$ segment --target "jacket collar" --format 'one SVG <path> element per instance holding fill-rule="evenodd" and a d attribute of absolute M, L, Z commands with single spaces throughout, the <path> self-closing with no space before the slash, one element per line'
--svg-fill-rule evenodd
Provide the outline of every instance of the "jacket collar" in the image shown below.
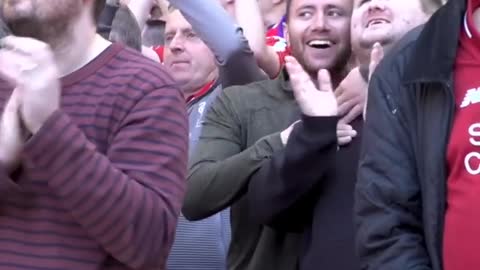
<path fill-rule="evenodd" d="M 405 82 L 444 82 L 451 79 L 452 71 L 454 66 L 460 32 L 463 27 L 467 0 L 449 0 L 446 4 L 437 11 L 426 24 L 413 46 L 413 51 L 410 59 L 406 66 L 404 77 Z"/>

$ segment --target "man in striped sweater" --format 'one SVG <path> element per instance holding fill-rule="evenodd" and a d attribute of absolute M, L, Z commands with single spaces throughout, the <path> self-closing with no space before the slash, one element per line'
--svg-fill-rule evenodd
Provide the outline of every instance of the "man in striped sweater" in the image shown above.
<path fill-rule="evenodd" d="M 188 139 L 188 127 L 184 99 L 174 81 L 161 66 L 118 44 L 112 44 L 95 34 L 95 17 L 102 5 L 99 0 L 53 0 L 45 1 L 23 0 L 5 0 L 0 2 L 0 10 L 13 35 L 1 40 L 0 59 L 0 107 L 3 111 L 0 126 L 0 269 L 85 270 L 163 269 L 172 243 L 180 207 L 184 195 Z"/>

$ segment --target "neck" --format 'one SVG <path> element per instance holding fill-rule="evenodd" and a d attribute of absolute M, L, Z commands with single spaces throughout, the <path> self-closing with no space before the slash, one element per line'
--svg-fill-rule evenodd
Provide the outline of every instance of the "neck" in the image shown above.
<path fill-rule="evenodd" d="M 373 45 L 372 43 L 372 47 L 368 47 L 355 49 L 353 51 L 354 56 L 356 61 L 355 61 L 358 66 L 363 65 L 367 65 L 367 67 L 370 63 L 371 52 Z M 392 48 L 395 43 L 381 43 L 382 48 L 384 52 L 385 53 L 386 53 Z"/>
<path fill-rule="evenodd" d="M 56 42 L 50 43 L 54 54 L 55 60 L 61 76 L 67 75 L 83 67 L 95 58 L 108 47 L 110 43 L 96 34 L 96 28 L 89 13 L 84 13 L 75 21 L 71 23 L 71 29 L 64 34 L 66 36 L 59 37 Z"/>
<path fill-rule="evenodd" d="M 196 86 L 186 84 L 182 87 L 183 89 L 183 94 L 185 99 L 189 98 L 190 96 L 194 95 L 201 90 L 208 84 L 213 81 L 216 81 L 218 78 L 218 72 L 216 68 L 214 71 L 207 76 L 207 80 L 202 83 L 204 84 L 198 85 L 194 85 Z"/>
<path fill-rule="evenodd" d="M 286 6 L 286 4 L 284 0 L 282 3 L 274 6 L 273 7 L 270 11 L 264 14 L 263 13 L 263 18 L 265 26 L 266 27 L 276 24 L 280 21 L 285 14 Z"/>

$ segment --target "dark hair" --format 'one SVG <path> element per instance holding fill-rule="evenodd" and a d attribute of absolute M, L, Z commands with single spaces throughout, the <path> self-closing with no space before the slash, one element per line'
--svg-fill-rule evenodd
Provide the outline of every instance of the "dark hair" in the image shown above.
<path fill-rule="evenodd" d="M 146 26 L 144 32 L 143 31 L 142 41 L 143 45 L 148 47 L 164 45 L 165 22 L 160 20 L 147 20 Z"/>
<path fill-rule="evenodd" d="M 288 21 L 289 19 L 290 11 L 292 0 L 286 0 L 286 20 Z"/>
<path fill-rule="evenodd" d="M 141 30 L 138 24 L 134 15 L 127 6 L 121 6 L 117 11 L 113 20 L 109 38 L 113 42 L 117 42 L 125 44 L 125 45 L 138 51 L 141 51 L 142 46 L 141 41 Z"/>
<path fill-rule="evenodd" d="M 106 4 L 106 0 L 95 0 L 94 13 L 94 15 L 93 13 L 95 23 L 97 23 L 101 15 L 103 10 L 104 10 Z"/>

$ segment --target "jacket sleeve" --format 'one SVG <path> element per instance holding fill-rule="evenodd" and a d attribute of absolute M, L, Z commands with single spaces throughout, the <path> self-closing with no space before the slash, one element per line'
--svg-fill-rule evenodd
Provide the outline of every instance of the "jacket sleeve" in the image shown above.
<path fill-rule="evenodd" d="M 190 220 L 198 220 L 206 218 L 228 207 L 246 193 L 249 180 L 251 176 L 261 165 L 267 159 L 276 151 L 283 148 L 279 133 L 272 134 L 260 139 L 254 144 L 246 149 L 242 146 L 240 116 L 241 111 L 237 113 L 224 91 L 216 99 L 207 113 L 202 128 L 202 133 L 196 146 L 196 150 L 193 155 L 187 184 L 187 192 L 182 211 L 185 217 Z M 230 88 L 229 90 L 238 90 Z"/>
<path fill-rule="evenodd" d="M 206 0 L 169 0 L 172 5 L 179 9 L 186 19 L 192 26 L 193 29 L 211 50 L 215 56 L 221 71 L 222 79 L 222 85 L 224 88 L 235 85 L 242 85 L 268 78 L 262 72 L 258 66 L 253 53 L 240 27 L 236 25 L 233 19 L 223 8 L 218 1 Z"/>
<path fill-rule="evenodd" d="M 328 177 L 330 171 L 335 168 L 335 158 L 337 147 L 336 125 L 338 121 L 338 117 L 312 117 L 302 116 L 302 122 L 297 124 L 292 132 L 284 150 L 274 154 L 270 160 L 263 163 L 261 169 L 251 177 L 248 192 L 248 198 L 252 217 L 256 222 L 267 225 L 277 229 L 295 232 L 301 232 L 310 221 L 312 217 L 312 212 L 318 197 L 318 190 L 323 178 Z"/>
<path fill-rule="evenodd" d="M 416 173 L 414 153 L 410 138 L 413 131 L 409 127 L 413 118 L 407 118 L 407 113 L 410 117 L 414 113 L 402 107 L 402 101 L 408 100 L 399 80 L 395 81 L 396 75 L 384 72 L 380 74 L 376 71 L 370 83 L 366 122 L 363 135 L 363 149 L 361 154 L 355 198 L 356 248 L 361 260 L 361 269 L 376 270 L 402 270 L 406 269 L 415 270 L 424 270 L 431 269 L 430 262 L 424 243 L 420 186 Z"/>

